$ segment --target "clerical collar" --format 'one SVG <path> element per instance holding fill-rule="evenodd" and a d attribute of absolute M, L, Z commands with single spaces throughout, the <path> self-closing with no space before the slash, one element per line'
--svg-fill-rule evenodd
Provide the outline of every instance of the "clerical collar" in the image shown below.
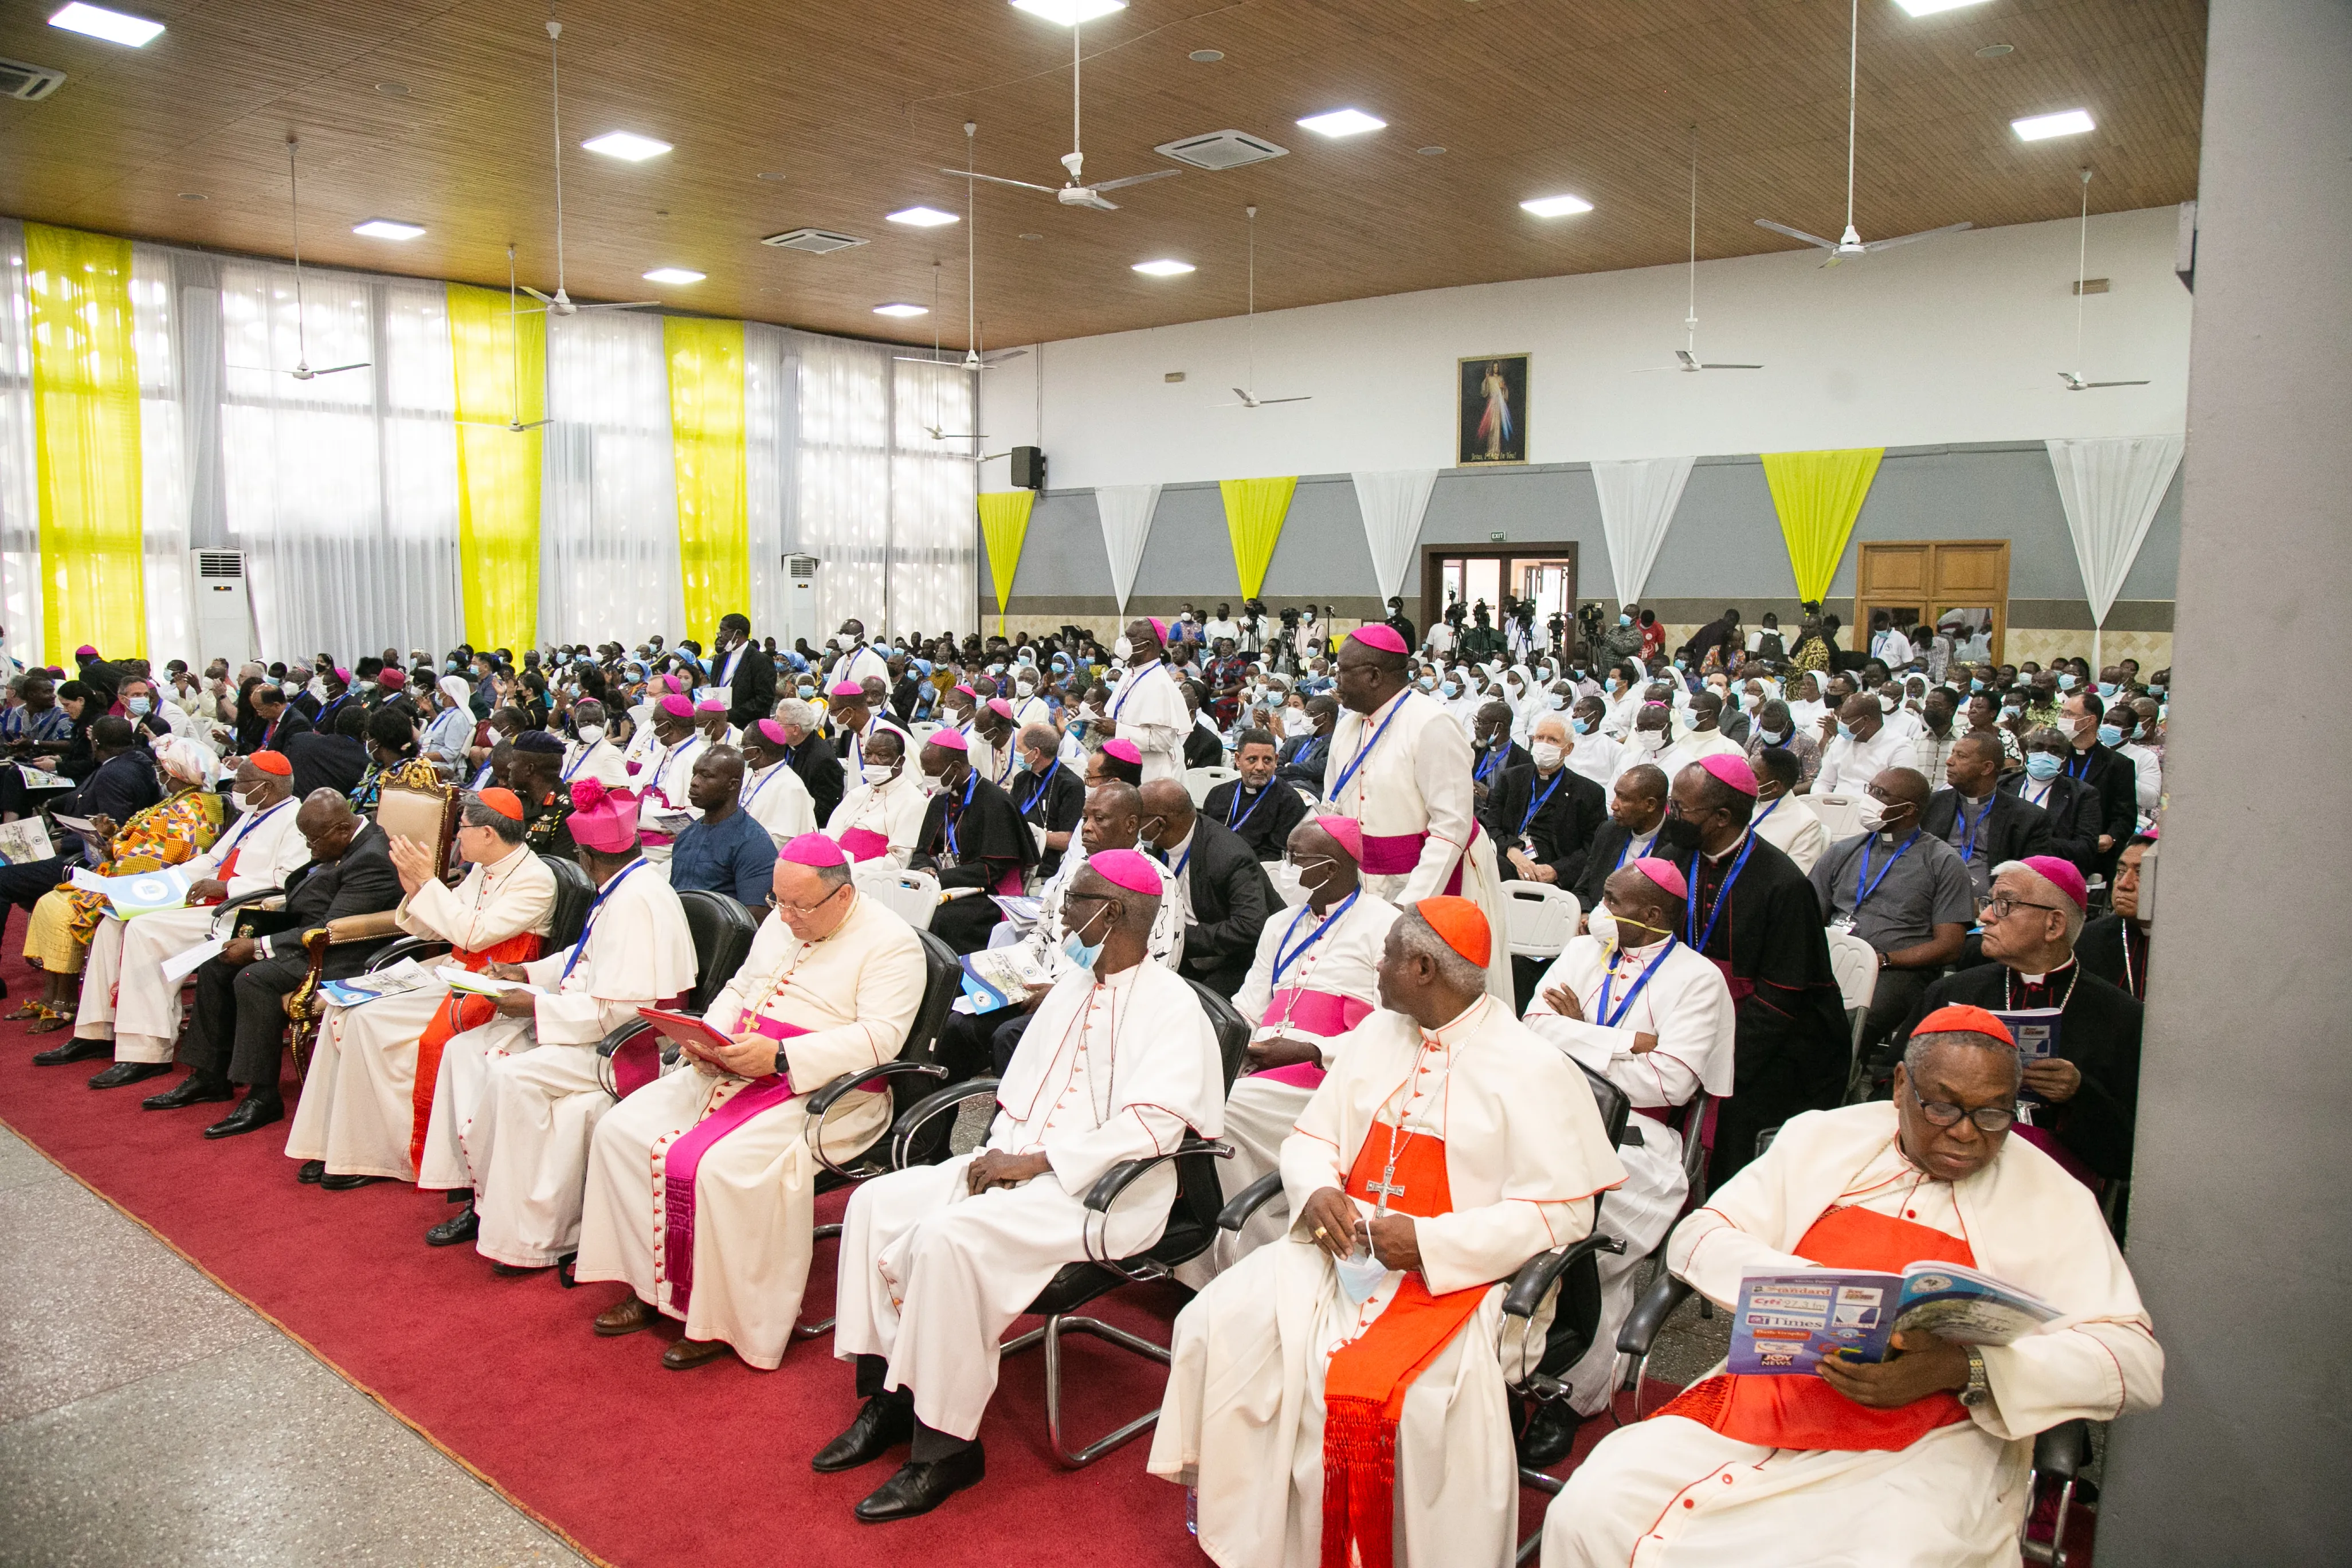
<path fill-rule="evenodd" d="M 1702 852 L 1710 863 L 1718 863 L 1738 850 L 1748 840 L 1748 833 L 1747 829 L 1743 829 L 1739 837 L 1719 852 L 1709 853 Z"/>
<path fill-rule="evenodd" d="M 514 868 L 520 858 L 533 853 L 527 842 L 517 842 L 501 858 L 482 867 L 486 877 L 504 872 Z"/>
<path fill-rule="evenodd" d="M 1618 961 L 1638 963 L 1644 963 L 1660 952 L 1673 939 L 1671 934 L 1642 946 L 1621 946 L 1618 950 Z"/>
<path fill-rule="evenodd" d="M 1472 1032 L 1483 1022 L 1485 1010 L 1491 999 L 1488 994 L 1483 993 L 1461 1012 L 1434 1030 L 1422 1029 L 1424 1048 L 1433 1044 L 1442 1048 L 1452 1049 Z"/>
<path fill-rule="evenodd" d="M 1093 977 L 1095 985 L 1115 989 L 1130 988 L 1145 965 L 1140 960 L 1135 963 L 1112 973 L 1106 979 L 1096 973 Z"/>
<path fill-rule="evenodd" d="M 2074 964 L 2074 960 L 2071 955 L 2065 962 L 2054 967 L 2045 974 L 2035 974 L 2017 972 L 2020 982 L 2028 986 L 2040 986 L 2051 984 L 2066 973 Z"/>

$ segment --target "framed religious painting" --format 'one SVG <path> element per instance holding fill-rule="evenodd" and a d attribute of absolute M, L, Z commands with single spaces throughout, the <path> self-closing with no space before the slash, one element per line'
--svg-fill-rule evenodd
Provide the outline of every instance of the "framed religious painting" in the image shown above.
<path fill-rule="evenodd" d="M 1529 353 L 1466 357 L 1458 362 L 1457 410 L 1457 462 L 1462 467 L 1525 463 L 1528 459 Z"/>

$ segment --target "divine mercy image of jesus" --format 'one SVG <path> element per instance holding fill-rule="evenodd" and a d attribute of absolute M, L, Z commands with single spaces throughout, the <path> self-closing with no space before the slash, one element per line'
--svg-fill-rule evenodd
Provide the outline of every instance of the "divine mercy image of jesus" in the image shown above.
<path fill-rule="evenodd" d="M 1503 356 L 1475 356 L 1458 361 L 1457 461 L 1460 466 L 1526 462 L 1529 355 L 1518 354 Z"/>

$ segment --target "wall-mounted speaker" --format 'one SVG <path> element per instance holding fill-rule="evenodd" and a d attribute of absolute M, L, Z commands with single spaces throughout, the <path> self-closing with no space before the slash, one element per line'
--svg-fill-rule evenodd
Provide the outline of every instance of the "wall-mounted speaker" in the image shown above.
<path fill-rule="evenodd" d="M 1033 445 L 1013 447 L 1011 453 L 1011 482 L 1014 487 L 1040 490 L 1045 487 L 1046 458 L 1041 448 Z"/>

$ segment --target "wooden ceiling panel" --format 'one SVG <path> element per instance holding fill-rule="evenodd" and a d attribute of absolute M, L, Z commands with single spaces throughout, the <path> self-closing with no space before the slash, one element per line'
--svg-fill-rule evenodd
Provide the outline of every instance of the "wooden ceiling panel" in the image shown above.
<path fill-rule="evenodd" d="M 1244 204 L 1259 205 L 1259 304 L 1274 308 L 1444 286 L 1672 262 L 1685 253 L 1688 139 L 1696 125 L 1702 151 L 1701 255 L 1721 258 L 1791 247 L 1751 221 L 1763 216 L 1834 235 L 1843 215 L 1847 0 L 1257 0 L 1194 14 L 1200 0 L 1137 0 L 1084 30 L 1087 169 L 1098 179 L 1165 168 L 1155 143 L 1230 126 L 1276 140 L 1291 155 L 1223 174 L 1198 171 L 1118 194 L 1119 213 L 1063 208 L 1045 194 L 982 185 L 977 236 L 984 338 L 1001 345 L 1224 315 L 1244 306 Z M 977 120 L 982 170 L 1055 184 L 1069 142 L 1069 33 L 992 0 L 901 0 L 895 5 L 572 0 L 563 5 L 565 283 L 581 299 L 665 297 L 677 308 L 927 343 L 935 322 L 876 318 L 874 305 L 942 296 L 940 336 L 963 342 L 964 228 L 902 229 L 884 215 L 916 202 L 963 211 L 964 121 Z M 136 6 L 170 26 L 146 50 L 126 50 L 46 27 L 36 6 L 0 17 L 0 54 L 65 68 L 68 83 L 46 103 L 0 102 L 0 209 L 26 217 L 250 253 L 287 253 L 286 136 L 301 137 L 306 260 L 501 285 L 512 241 L 527 282 L 555 281 L 544 0 L 180 0 Z M 2095 211 L 2158 205 L 2194 195 L 2205 20 L 2202 0 L 1995 0 L 1916 20 L 1886 0 L 1864 0 L 1856 220 L 1870 237 L 1969 219 L 1983 226 L 2070 216 L 2087 162 Z M 2010 118 L 2081 105 L 2100 123 L 2095 134 L 2028 146 L 2009 132 Z M 580 152 L 580 140 L 617 127 L 663 138 L 675 152 L 634 167 Z M 828 258 L 761 247 L 759 237 L 803 224 L 838 229 L 871 243 Z M 1389 121 L 1383 132 L 1329 142 L 1295 125 L 1299 116 L 1352 103 Z M 424 223 L 428 234 L 406 246 L 358 239 L 351 225 L 375 216 Z M 1595 202 L 1593 214 L 1538 221 L 1516 204 L 1563 190 Z M 638 275 L 660 264 L 706 271 L 702 285 L 657 290 Z M 1131 264 L 1167 254 L 1200 268 L 1171 281 L 1138 277 Z"/>

